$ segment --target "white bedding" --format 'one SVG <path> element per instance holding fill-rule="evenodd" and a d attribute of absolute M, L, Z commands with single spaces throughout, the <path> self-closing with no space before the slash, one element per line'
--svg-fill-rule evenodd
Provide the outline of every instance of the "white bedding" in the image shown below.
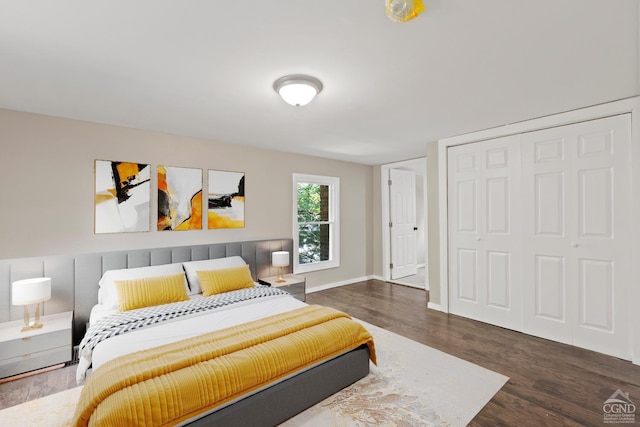
<path fill-rule="evenodd" d="M 106 362 L 120 356 L 133 352 L 154 347 L 198 335 L 211 331 L 222 329 L 299 308 L 307 304 L 288 295 L 279 295 L 259 300 L 250 300 L 204 313 L 193 315 L 170 321 L 165 322 L 139 330 L 116 336 L 98 344 L 93 351 L 92 362 L 93 369 L 97 369 Z M 91 321 L 95 323 L 97 319 L 118 311 L 97 306 L 91 311 Z"/>

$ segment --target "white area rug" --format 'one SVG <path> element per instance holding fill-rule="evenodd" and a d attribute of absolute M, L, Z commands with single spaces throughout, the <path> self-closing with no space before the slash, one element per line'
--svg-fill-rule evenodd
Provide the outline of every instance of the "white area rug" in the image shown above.
<path fill-rule="evenodd" d="M 507 377 L 372 325 L 362 322 L 374 337 L 378 361 L 378 367 L 371 365 L 371 371 L 368 376 L 284 423 L 285 427 L 308 426 L 336 426 L 466 426 L 500 389 L 508 381 Z"/>
<path fill-rule="evenodd" d="M 380 426 L 466 426 L 505 383 L 509 378 L 369 324 L 362 322 L 374 337 L 378 360 L 378 367 L 371 365 L 371 374 L 281 425 L 286 427 L 309 426 L 337 427 Z M 0 411 L 0 426 L 69 426 L 82 388 L 78 387 Z"/>

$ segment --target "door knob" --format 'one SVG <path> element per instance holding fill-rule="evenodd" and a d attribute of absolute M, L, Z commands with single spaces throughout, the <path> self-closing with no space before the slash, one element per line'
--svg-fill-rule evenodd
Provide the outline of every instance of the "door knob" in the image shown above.
<path fill-rule="evenodd" d="M 476 236 L 476 241 L 479 242 L 483 239 L 482 238 L 478 236 L 477 238 Z"/>
<path fill-rule="evenodd" d="M 578 248 L 579 246 L 580 245 L 576 242 L 572 242 L 571 245 L 573 248 Z"/>

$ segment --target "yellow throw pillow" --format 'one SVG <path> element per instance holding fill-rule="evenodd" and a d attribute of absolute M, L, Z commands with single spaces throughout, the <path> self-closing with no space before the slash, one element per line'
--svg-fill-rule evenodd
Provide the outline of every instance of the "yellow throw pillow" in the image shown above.
<path fill-rule="evenodd" d="M 146 307 L 176 302 L 183 301 L 188 299 L 186 288 L 184 284 L 184 273 L 164 276 L 143 278 L 128 280 L 114 281 L 118 295 L 119 311 L 126 311 Z"/>
<path fill-rule="evenodd" d="M 240 289 L 251 287 L 255 285 L 249 269 L 249 265 L 243 265 L 245 266 L 222 269 L 201 271 L 196 271 L 202 288 L 203 296 L 208 296 Z"/>

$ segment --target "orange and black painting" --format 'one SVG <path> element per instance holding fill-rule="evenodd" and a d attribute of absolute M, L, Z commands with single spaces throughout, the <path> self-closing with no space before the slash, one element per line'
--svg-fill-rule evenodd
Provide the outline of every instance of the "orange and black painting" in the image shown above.
<path fill-rule="evenodd" d="M 141 232 L 150 230 L 150 167 L 146 164 L 116 161 L 95 160 L 95 233 Z"/>
<path fill-rule="evenodd" d="M 236 172 L 209 170 L 208 179 L 208 229 L 233 228 L 245 228 L 245 176 L 243 172 Z"/>
<path fill-rule="evenodd" d="M 202 230 L 202 214 L 203 210 L 202 199 L 202 189 L 203 185 L 202 170 L 198 169 L 159 165 L 157 169 L 158 177 L 158 211 L 157 230 Z"/>

